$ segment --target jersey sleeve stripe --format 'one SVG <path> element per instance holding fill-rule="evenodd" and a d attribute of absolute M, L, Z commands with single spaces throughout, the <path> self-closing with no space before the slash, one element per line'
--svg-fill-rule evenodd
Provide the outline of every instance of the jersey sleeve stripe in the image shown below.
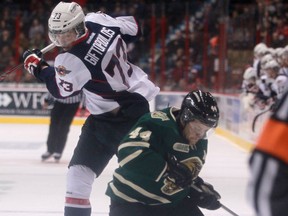
<path fill-rule="evenodd" d="M 118 151 L 122 150 L 123 148 L 132 147 L 140 147 L 149 148 L 150 144 L 146 142 L 127 142 L 122 144 L 118 147 Z"/>
<path fill-rule="evenodd" d="M 165 198 L 149 192 L 149 191 L 146 190 L 130 181 L 127 180 L 122 176 L 117 173 L 114 173 L 114 177 L 122 183 L 136 190 L 136 191 L 144 196 L 149 197 L 151 199 L 157 200 L 158 201 L 164 204 L 171 203 L 168 199 L 165 199 Z"/>
<path fill-rule="evenodd" d="M 138 157 L 143 151 L 144 150 L 139 150 L 131 154 L 119 162 L 119 166 L 121 167 L 125 165 L 127 163 Z"/>
<path fill-rule="evenodd" d="M 110 182 L 109 185 L 111 189 L 116 196 L 120 197 L 125 200 L 129 202 L 138 202 L 138 200 L 132 198 L 121 192 L 114 186 L 113 182 Z"/>

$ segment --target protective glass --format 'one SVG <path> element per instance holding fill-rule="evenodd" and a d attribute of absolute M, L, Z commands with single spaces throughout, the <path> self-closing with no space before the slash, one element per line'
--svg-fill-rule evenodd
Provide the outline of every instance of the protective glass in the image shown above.
<path fill-rule="evenodd" d="M 49 30 L 49 37 L 52 42 L 57 46 L 62 47 L 66 47 L 68 46 L 77 39 L 77 35 L 75 30 L 73 29 L 72 29 L 65 32 L 61 31 Z"/>

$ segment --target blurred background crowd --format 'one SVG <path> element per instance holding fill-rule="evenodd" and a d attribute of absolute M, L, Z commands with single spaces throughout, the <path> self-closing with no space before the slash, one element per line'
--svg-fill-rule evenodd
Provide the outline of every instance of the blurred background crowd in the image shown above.
<path fill-rule="evenodd" d="M 170 0 L 162 1 L 136 0 L 120 0 L 116 1 L 102 0 L 78 0 L 86 13 L 100 10 L 112 16 L 134 15 L 138 20 L 143 32 L 143 36 L 139 41 L 128 45 L 130 61 L 138 65 L 146 71 L 150 78 L 165 91 L 189 91 L 196 88 L 205 89 L 216 92 L 231 93 L 239 93 L 243 91 L 243 76 L 246 69 L 254 64 L 254 49 L 257 44 L 263 43 L 270 48 L 270 52 L 275 53 L 276 48 L 284 48 L 288 43 L 288 2 L 281 0 L 256 0 L 252 1 L 214 0 L 205 1 L 201 0 L 189 1 Z M 50 43 L 47 32 L 47 22 L 52 9 L 59 1 L 51 0 L 40 1 L 36 0 L 2 0 L 0 4 L 0 69 L 1 73 L 9 70 L 20 63 L 23 50 L 36 48 L 41 49 Z M 3 82 L 17 84 L 38 82 L 21 68 L 7 76 Z M 61 50 L 55 49 L 45 55 L 45 60 L 52 64 L 55 56 Z"/>

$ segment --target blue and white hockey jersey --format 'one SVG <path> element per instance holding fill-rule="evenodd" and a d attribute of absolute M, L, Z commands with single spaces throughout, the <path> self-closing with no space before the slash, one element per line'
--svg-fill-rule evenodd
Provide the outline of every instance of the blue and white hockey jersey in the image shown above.
<path fill-rule="evenodd" d="M 140 30 L 133 16 L 126 16 L 113 18 L 103 13 L 88 13 L 85 18 L 85 24 L 88 30 L 87 34 L 83 37 L 69 50 L 58 55 L 55 60 L 54 67 L 50 67 L 43 69 L 39 77 L 43 82 L 44 80 L 48 89 L 55 98 L 64 98 L 75 94 L 83 90 L 86 100 L 86 106 L 90 113 L 96 115 L 111 111 L 116 108 L 122 105 L 134 103 L 144 100 L 150 101 L 158 94 L 159 90 L 148 78 L 147 74 L 143 70 L 129 62 L 127 58 L 127 48 L 126 44 L 139 38 Z"/>

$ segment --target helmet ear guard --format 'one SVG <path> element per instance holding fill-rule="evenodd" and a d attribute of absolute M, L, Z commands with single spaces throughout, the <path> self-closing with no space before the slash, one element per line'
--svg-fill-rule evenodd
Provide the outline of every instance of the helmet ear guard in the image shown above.
<path fill-rule="evenodd" d="M 191 121 L 195 120 L 193 113 L 187 108 L 184 108 L 181 112 L 180 118 L 181 122 L 186 123 L 190 122 Z"/>
<path fill-rule="evenodd" d="M 77 36 L 78 38 L 85 34 L 85 26 L 84 22 L 79 23 L 76 27 L 75 25 L 75 30 L 77 34 Z"/>

